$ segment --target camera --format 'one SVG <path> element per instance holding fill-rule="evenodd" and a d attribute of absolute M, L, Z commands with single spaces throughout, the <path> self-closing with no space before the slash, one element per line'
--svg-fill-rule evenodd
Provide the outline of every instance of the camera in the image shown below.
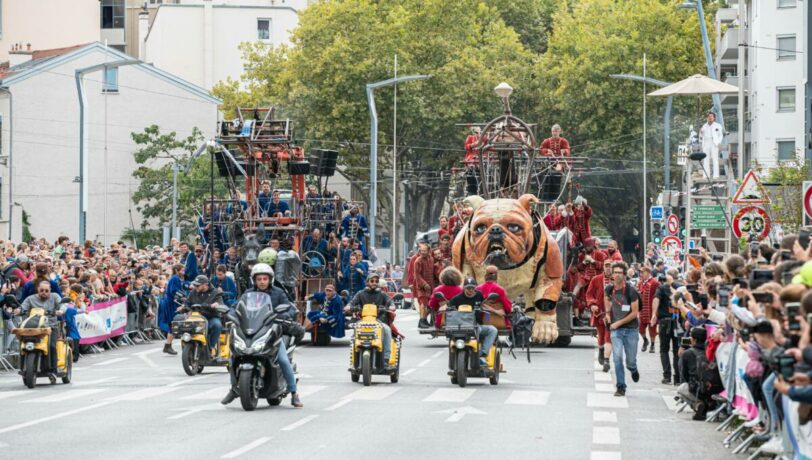
<path fill-rule="evenodd" d="M 753 297 L 757 302 L 767 304 L 772 304 L 774 298 L 774 294 L 770 292 L 752 292 Z"/>
<path fill-rule="evenodd" d="M 733 284 L 737 284 L 740 288 L 744 289 L 748 289 L 749 287 L 749 283 L 747 279 L 739 277 L 732 279 Z"/>
<path fill-rule="evenodd" d="M 771 356 L 767 358 L 765 364 L 774 372 L 782 377 L 784 381 L 789 381 L 792 377 L 795 370 L 796 361 L 793 356 L 785 353 L 783 353 L 777 356 Z"/>
<path fill-rule="evenodd" d="M 719 303 L 718 301 L 719 306 L 724 307 L 729 307 L 730 286 L 723 286 L 718 289 Z"/>
<path fill-rule="evenodd" d="M 680 343 L 682 347 L 686 347 L 687 348 L 691 346 L 691 338 L 689 337 L 682 337 Z"/>
<path fill-rule="evenodd" d="M 810 241 L 810 233 L 812 232 L 812 228 L 806 227 L 800 230 L 798 234 L 798 242 L 800 246 L 804 249 L 808 249 Z"/>
<path fill-rule="evenodd" d="M 801 330 L 800 324 L 796 318 L 800 312 L 800 302 L 791 302 L 786 304 L 786 313 L 788 321 L 788 327 L 790 332 L 796 331 L 796 332 Z"/>
<path fill-rule="evenodd" d="M 749 342 L 751 333 L 750 329 L 745 327 L 739 330 L 739 334 L 743 342 Z"/>
<path fill-rule="evenodd" d="M 765 283 L 773 281 L 773 271 L 768 269 L 758 268 L 751 270 L 749 277 L 749 284 L 752 289 L 756 289 Z"/>
<path fill-rule="evenodd" d="M 753 258 L 757 257 L 759 252 L 759 243 L 756 241 L 754 241 L 749 244 L 750 249 L 750 256 Z"/>

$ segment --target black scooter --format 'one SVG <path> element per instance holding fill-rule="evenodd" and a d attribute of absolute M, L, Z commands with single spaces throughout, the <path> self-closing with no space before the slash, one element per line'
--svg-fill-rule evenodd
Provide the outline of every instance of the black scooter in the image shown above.
<path fill-rule="evenodd" d="M 290 307 L 286 304 L 273 306 L 269 295 L 261 292 L 247 292 L 241 297 L 235 309 L 228 314 L 228 320 L 233 323 L 230 342 L 231 358 L 229 369 L 232 384 L 239 396 L 243 410 L 252 411 L 257 407 L 258 399 L 265 398 L 271 406 L 278 406 L 288 393 L 288 389 L 277 358 L 281 340 L 287 340 L 287 356 L 291 356 L 296 346 L 283 335 L 283 324 L 286 320 L 281 317 Z"/>

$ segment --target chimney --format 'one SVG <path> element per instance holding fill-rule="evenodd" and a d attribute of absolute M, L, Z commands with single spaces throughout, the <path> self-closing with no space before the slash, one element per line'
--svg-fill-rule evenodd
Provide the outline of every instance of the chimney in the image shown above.
<path fill-rule="evenodd" d="M 138 58 L 143 61 L 146 61 L 146 40 L 149 29 L 149 15 L 148 11 L 143 10 L 139 13 L 138 20 L 138 41 L 139 45 L 138 54 Z"/>
<path fill-rule="evenodd" d="M 32 58 L 33 53 L 31 50 L 31 44 L 29 43 L 24 51 L 22 44 L 15 44 L 12 49 L 9 53 L 9 65 L 12 67 L 30 61 Z"/>

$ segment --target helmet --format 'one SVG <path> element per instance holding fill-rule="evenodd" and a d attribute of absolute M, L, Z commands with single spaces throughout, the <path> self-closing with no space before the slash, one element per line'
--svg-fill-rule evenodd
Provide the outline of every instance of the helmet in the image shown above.
<path fill-rule="evenodd" d="M 253 280 L 257 274 L 264 274 L 268 275 L 272 280 L 274 276 L 274 272 L 270 265 L 263 263 L 258 263 L 254 265 L 251 271 L 251 279 Z"/>
<path fill-rule="evenodd" d="M 272 268 L 276 263 L 278 255 L 276 250 L 269 247 L 264 249 L 258 254 L 257 258 L 257 262 L 261 264 L 266 264 Z M 273 276 L 273 274 L 270 275 Z"/>

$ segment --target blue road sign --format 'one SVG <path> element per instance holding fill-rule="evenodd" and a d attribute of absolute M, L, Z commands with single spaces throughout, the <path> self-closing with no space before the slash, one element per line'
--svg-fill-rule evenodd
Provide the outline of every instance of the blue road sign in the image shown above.
<path fill-rule="evenodd" d="M 654 219 L 661 220 L 664 218 L 664 210 L 663 206 L 652 206 L 650 209 L 650 218 L 654 220 Z"/>

